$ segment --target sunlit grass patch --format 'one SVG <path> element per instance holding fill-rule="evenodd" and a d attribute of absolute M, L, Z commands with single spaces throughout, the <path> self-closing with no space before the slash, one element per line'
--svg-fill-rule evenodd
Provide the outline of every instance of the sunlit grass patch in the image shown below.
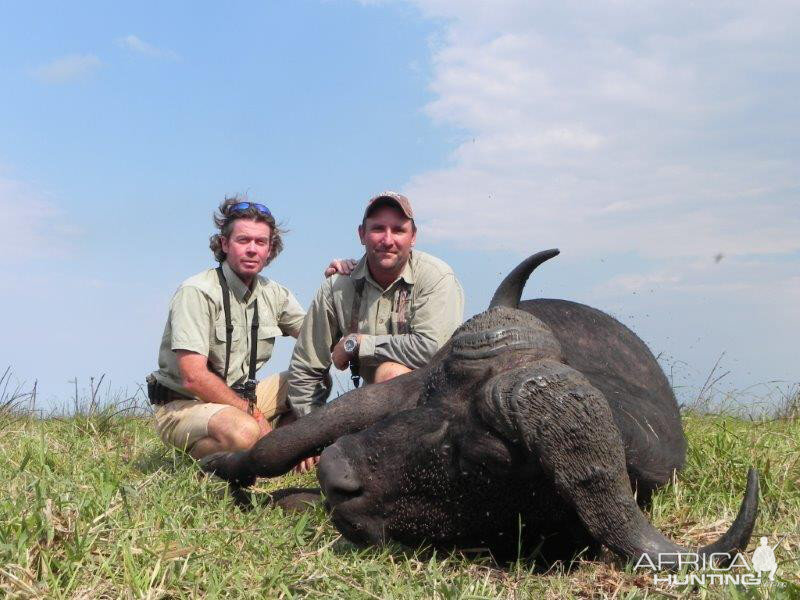
<path fill-rule="evenodd" d="M 428 548 L 358 548 L 341 538 L 319 506 L 306 513 L 288 513 L 265 506 L 268 493 L 283 487 L 317 485 L 313 474 L 260 481 L 255 491 L 255 508 L 247 512 L 236 508 L 225 484 L 213 478 L 199 477 L 194 463 L 184 455 L 164 447 L 153 434 L 149 419 L 97 408 L 92 413 L 40 420 L 20 410 L 0 412 L 0 592 L 20 598 L 192 598 L 196 597 L 457 598 L 682 597 L 692 591 L 657 589 L 649 578 L 609 554 L 594 561 L 579 560 L 575 565 L 556 565 L 544 573 L 528 559 L 498 566 L 487 554 L 438 552 Z M 761 508 L 750 551 L 764 534 L 774 543 L 786 535 L 777 551 L 782 587 L 772 587 L 770 597 L 789 597 L 800 594 L 800 421 L 796 418 L 756 421 L 688 412 L 683 418 L 690 446 L 685 470 L 654 498 L 650 516 L 655 525 L 682 545 L 695 546 L 714 539 L 729 526 L 741 502 L 748 466 L 755 465 L 761 473 Z M 754 592 L 713 587 L 695 592 L 702 597 L 751 597 Z"/>

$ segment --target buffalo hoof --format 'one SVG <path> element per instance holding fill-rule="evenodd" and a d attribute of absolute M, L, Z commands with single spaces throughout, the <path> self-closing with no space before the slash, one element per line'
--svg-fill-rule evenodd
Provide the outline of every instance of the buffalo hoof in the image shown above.
<path fill-rule="evenodd" d="M 220 452 L 206 456 L 198 461 L 201 470 L 208 474 L 212 474 L 228 482 L 232 488 L 246 488 L 251 486 L 256 482 L 256 477 L 251 474 L 242 473 L 242 469 L 238 466 L 237 453 L 229 452 Z"/>
<path fill-rule="evenodd" d="M 250 490 L 233 485 L 229 485 L 229 492 L 234 503 L 238 508 L 244 512 L 247 512 L 254 508 L 253 497 Z"/>

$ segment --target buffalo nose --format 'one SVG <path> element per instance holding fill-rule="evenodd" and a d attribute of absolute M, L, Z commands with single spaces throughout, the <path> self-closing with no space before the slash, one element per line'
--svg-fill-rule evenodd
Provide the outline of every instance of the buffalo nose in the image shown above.
<path fill-rule="evenodd" d="M 337 496 L 354 496 L 363 488 L 351 464 L 341 451 L 338 446 L 334 445 L 325 449 L 322 453 L 318 467 L 318 478 L 322 489 L 329 501 L 335 501 Z"/>

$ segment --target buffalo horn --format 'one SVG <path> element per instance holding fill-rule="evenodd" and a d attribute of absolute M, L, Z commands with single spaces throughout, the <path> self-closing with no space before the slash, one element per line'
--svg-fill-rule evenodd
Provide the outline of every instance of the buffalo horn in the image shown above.
<path fill-rule="evenodd" d="M 555 360 L 543 360 L 536 364 L 497 375 L 489 386 L 489 412 L 498 430 L 504 432 L 509 440 L 523 446 L 551 478 L 560 496 L 571 505 L 591 536 L 620 555 L 636 561 L 646 554 L 652 563 L 667 568 L 678 566 L 669 562 L 687 551 L 669 540 L 648 522 L 634 499 L 626 466 L 623 442 L 605 396 L 577 371 Z M 747 546 L 755 523 L 758 501 L 758 476 L 754 468 L 748 472 L 747 488 L 737 518 L 727 532 L 715 542 L 696 551 L 702 555 L 731 553 Z"/>
<path fill-rule="evenodd" d="M 428 368 L 423 367 L 380 384 L 365 386 L 349 391 L 328 404 L 288 425 L 280 427 L 261 439 L 248 451 L 215 454 L 201 461 L 201 468 L 239 486 L 245 487 L 252 484 L 256 477 L 271 477 L 283 475 L 305 458 L 317 455 L 326 447 L 342 436 L 360 431 L 388 415 L 415 406 L 422 388 Z"/>
<path fill-rule="evenodd" d="M 502 306 L 516 309 L 518 307 L 523 289 L 531 273 L 542 263 L 560 253 L 559 249 L 551 249 L 539 252 L 529 257 L 523 261 L 506 276 L 497 289 L 491 301 L 489 308 Z"/>
<path fill-rule="evenodd" d="M 679 555 L 685 555 L 691 551 L 672 542 L 651 525 L 639 511 L 636 525 L 627 530 L 628 536 L 608 546 L 633 561 L 642 561 L 644 554 L 648 556 L 649 561 L 641 564 L 651 564 L 661 569 L 675 569 L 681 566 Z M 751 467 L 748 471 L 746 490 L 736 518 L 729 529 L 715 542 L 697 549 L 696 553 L 707 558 L 733 558 L 734 553 L 745 549 L 750 539 L 757 514 L 759 486 L 757 470 Z"/>

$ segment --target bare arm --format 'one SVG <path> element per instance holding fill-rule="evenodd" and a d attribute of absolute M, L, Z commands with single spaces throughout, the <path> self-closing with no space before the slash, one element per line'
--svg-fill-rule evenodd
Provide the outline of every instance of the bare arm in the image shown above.
<path fill-rule="evenodd" d="M 183 350 L 177 350 L 176 353 L 178 365 L 185 388 L 204 402 L 223 404 L 236 408 L 246 413 L 248 409 L 248 402 L 237 394 L 216 375 L 207 368 L 207 357 L 199 353 Z M 265 433 L 269 430 L 269 426 L 265 419 L 258 409 L 254 407 L 253 417 Z"/>
<path fill-rule="evenodd" d="M 178 365 L 185 388 L 204 402 L 216 403 L 229 405 L 244 411 L 247 411 L 247 402 L 232 390 L 216 375 L 207 368 L 207 357 L 195 352 L 177 349 L 176 353 Z"/>

